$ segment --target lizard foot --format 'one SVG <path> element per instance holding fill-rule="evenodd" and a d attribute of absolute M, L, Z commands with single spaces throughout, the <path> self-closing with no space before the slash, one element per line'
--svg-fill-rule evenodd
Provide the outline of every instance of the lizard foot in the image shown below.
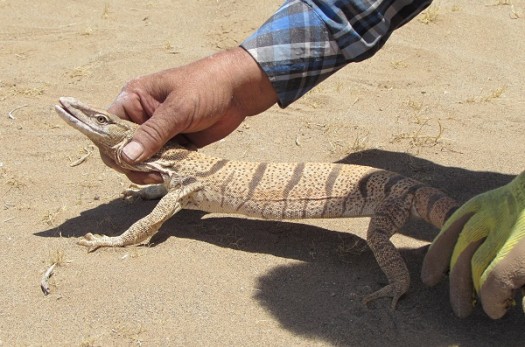
<path fill-rule="evenodd" d="M 88 252 L 92 252 L 101 247 L 112 247 L 121 246 L 121 243 L 118 237 L 110 237 L 105 235 L 101 235 L 97 234 L 87 233 L 84 237 L 77 242 L 78 245 L 84 246 L 88 248 Z"/>
<path fill-rule="evenodd" d="M 385 297 L 392 297 L 392 301 L 390 307 L 390 308 L 395 311 L 399 298 L 407 291 L 402 289 L 402 285 L 397 285 L 394 283 L 392 283 L 368 295 L 363 298 L 363 302 L 365 305 L 374 300 Z"/>
<path fill-rule="evenodd" d="M 133 199 L 138 198 L 145 200 L 156 200 L 162 198 L 168 192 L 164 184 L 157 184 L 145 186 L 140 186 L 133 184 L 127 189 L 122 192 L 124 199 L 129 199 L 129 198 Z"/>

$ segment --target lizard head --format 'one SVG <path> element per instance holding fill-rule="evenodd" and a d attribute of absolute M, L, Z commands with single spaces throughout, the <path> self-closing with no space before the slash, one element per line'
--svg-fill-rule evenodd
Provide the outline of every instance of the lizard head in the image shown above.
<path fill-rule="evenodd" d="M 84 134 L 96 145 L 102 150 L 112 148 L 126 143 L 130 140 L 138 126 L 137 124 L 124 120 L 103 110 L 97 109 L 83 103 L 72 97 L 60 97 L 60 105 L 55 105 L 55 109 L 60 117 L 71 126 Z"/>
<path fill-rule="evenodd" d="M 122 158 L 122 149 L 131 139 L 138 126 L 138 125 L 132 122 L 124 120 L 115 115 L 111 114 L 106 111 L 95 108 L 83 103 L 72 97 L 60 97 L 60 105 L 55 105 L 55 109 L 60 117 L 69 125 L 81 132 L 86 136 L 105 154 L 121 167 L 137 171 L 157 171 L 163 173 L 171 172 L 175 163 L 182 157 L 186 157 L 187 149 L 172 141 L 167 143 L 161 150 L 145 162 L 132 165 L 126 163 Z"/>

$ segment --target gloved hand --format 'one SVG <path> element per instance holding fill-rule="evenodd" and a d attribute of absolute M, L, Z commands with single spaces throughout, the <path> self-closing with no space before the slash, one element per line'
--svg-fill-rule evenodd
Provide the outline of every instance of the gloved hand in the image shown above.
<path fill-rule="evenodd" d="M 501 318 L 513 304 L 515 290 L 525 285 L 525 170 L 508 184 L 474 197 L 457 210 L 446 222 L 441 231 L 432 244 L 424 260 L 421 277 L 424 283 L 431 286 L 439 282 L 450 267 L 450 300 L 455 315 L 464 318 L 472 312 L 478 296 L 487 315 L 494 319 Z M 522 304 L 525 311 L 525 298 Z"/>

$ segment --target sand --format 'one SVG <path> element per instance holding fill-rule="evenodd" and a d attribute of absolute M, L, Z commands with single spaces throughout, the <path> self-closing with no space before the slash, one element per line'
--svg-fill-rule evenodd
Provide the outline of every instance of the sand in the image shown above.
<path fill-rule="evenodd" d="M 71 96 L 100 107 L 107 107 L 127 80 L 139 75 L 178 66 L 239 44 L 277 9 L 281 1 L 260 0 L 166 1 L 52 1 L 0 0 L 0 346 L 121 346 L 125 345 L 222 346 L 262 345 L 273 346 L 454 346 L 523 345 L 525 316 L 518 305 L 501 320 L 491 321 L 479 307 L 467 320 L 455 318 L 449 306 L 447 281 L 431 289 L 421 284 L 418 273 L 427 247 L 437 230 L 415 221 L 393 238 L 408 263 L 413 279 L 411 289 L 392 312 L 387 298 L 363 306 L 361 298 L 387 282 L 363 240 L 368 222 L 367 218 L 292 222 L 275 222 L 183 211 L 166 223 L 149 246 L 102 250 L 89 254 L 74 242 L 88 231 L 117 235 L 153 208 L 154 202 L 124 202 L 119 195 L 131 182 L 104 165 L 88 140 L 62 122 L 52 109 L 59 96 Z M 391 169 L 440 188 L 461 201 L 505 183 L 524 169 L 525 0 L 452 1 L 442 0 L 394 34 L 384 48 L 368 61 L 348 66 L 285 110 L 274 107 L 261 115 L 249 118 L 229 137 L 202 150 L 207 153 L 231 159 L 257 160 L 347 162 Z M 39 289 L 40 277 L 53 262 L 58 262 L 47 297 Z M 91 152 L 85 161 L 74 167 L 70 164 Z"/>

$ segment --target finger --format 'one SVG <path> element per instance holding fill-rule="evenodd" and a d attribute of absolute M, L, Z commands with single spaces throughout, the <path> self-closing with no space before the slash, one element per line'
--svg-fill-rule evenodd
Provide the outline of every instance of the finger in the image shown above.
<path fill-rule="evenodd" d="M 520 217 L 517 222 L 511 236 L 483 275 L 481 280 L 480 297 L 483 308 L 489 317 L 496 319 L 501 318 L 513 304 L 513 298 L 516 290 L 525 285 L 525 212 L 522 212 Z"/>
<path fill-rule="evenodd" d="M 145 172 L 131 171 L 127 171 L 125 174 L 131 182 L 141 185 L 155 184 L 164 182 L 163 181 L 162 177 L 159 173 L 155 172 Z"/>
<path fill-rule="evenodd" d="M 136 130 L 132 140 L 124 147 L 123 152 L 126 161 L 132 164 L 142 161 L 150 157 L 157 152 L 173 137 L 187 128 L 188 124 L 189 113 L 183 111 L 179 112 L 176 108 L 177 103 L 167 101 L 159 106 L 152 117 L 146 121 Z"/>
<path fill-rule="evenodd" d="M 114 114 L 123 119 L 132 120 L 131 115 L 130 114 L 138 113 L 133 110 L 140 108 L 140 102 L 139 98 L 137 94 L 122 90 L 117 96 L 110 106 L 107 108 L 108 112 Z M 133 120 L 138 123 L 138 121 Z"/>
<path fill-rule="evenodd" d="M 421 278 L 424 283 L 429 286 L 435 285 L 443 279 L 446 274 L 450 264 L 451 257 L 458 239 L 465 225 L 475 213 L 474 211 L 467 212 L 468 205 L 463 205 L 466 206 L 461 208 L 452 215 L 445 225 L 443 229 L 438 236 L 433 242 L 426 255 L 423 262 L 421 274 Z"/>
<path fill-rule="evenodd" d="M 128 82 L 109 107 L 108 106 L 108 111 L 124 119 L 132 121 L 136 123 L 141 124 L 151 117 L 160 104 L 164 99 L 164 97 L 148 92 L 151 88 L 149 79 L 145 78 L 138 78 Z"/>
<path fill-rule="evenodd" d="M 449 282 L 450 292 L 450 302 L 454 313 L 460 318 L 464 318 L 470 315 L 475 305 L 475 295 L 472 274 L 471 260 L 478 247 L 483 243 L 484 239 L 480 239 L 469 244 L 461 253 L 458 257 L 455 266 L 451 269 Z"/>
<path fill-rule="evenodd" d="M 134 183 L 143 185 L 148 184 L 162 183 L 163 181 L 162 177 L 159 173 L 155 172 L 145 172 L 133 171 L 125 169 L 117 165 L 112 159 L 105 155 L 106 154 L 101 153 L 100 155 L 102 160 L 106 165 L 119 172 L 126 175 L 130 181 Z"/>
<path fill-rule="evenodd" d="M 100 157 L 104 163 L 105 164 L 109 167 L 121 173 L 126 173 L 126 170 L 125 170 L 114 162 L 111 158 L 106 155 L 101 151 L 100 152 Z"/>
<path fill-rule="evenodd" d="M 496 250 L 493 250 L 491 255 L 487 252 L 487 259 L 479 259 L 479 254 L 487 251 L 493 248 L 489 242 L 485 241 L 490 230 L 487 224 L 487 220 L 486 216 L 479 214 L 475 214 L 464 226 L 455 246 L 450 262 L 450 300 L 453 311 L 458 317 L 463 318 L 467 317 L 473 310 L 475 303 L 475 297 L 477 290 L 476 283 L 479 283 L 479 278 L 484 270 L 495 256 Z M 480 272 L 479 273 L 479 269 L 484 269 Z"/>

